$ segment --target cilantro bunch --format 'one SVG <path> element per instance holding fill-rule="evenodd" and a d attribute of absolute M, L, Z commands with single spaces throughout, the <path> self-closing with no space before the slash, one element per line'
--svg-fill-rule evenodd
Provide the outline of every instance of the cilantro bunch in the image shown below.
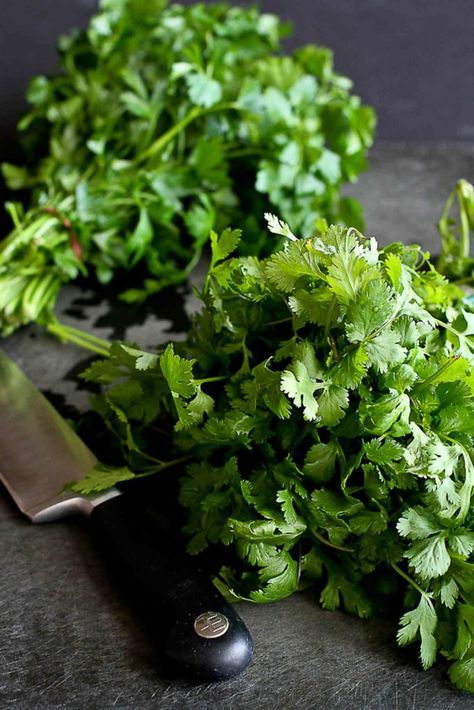
<path fill-rule="evenodd" d="M 418 642 L 422 667 L 429 668 L 440 654 L 450 660 L 450 678 L 460 688 L 474 691 L 474 510 L 472 504 L 474 481 L 474 314 L 462 291 L 439 274 L 419 247 L 395 243 L 379 251 L 376 240 L 363 237 L 357 230 L 319 224 L 319 232 L 309 239 L 296 238 L 285 223 L 267 214 L 270 232 L 286 240 L 284 247 L 268 258 L 230 257 L 239 246 L 240 232 L 228 230 L 211 234 L 212 260 L 201 295 L 203 304 L 184 343 L 169 343 L 157 354 L 143 352 L 127 344 L 114 343 L 108 358 L 94 362 L 83 377 L 104 387 L 93 404 L 120 445 L 127 468 L 94 472 L 73 487 L 80 492 L 99 491 L 119 480 L 156 473 L 187 459 L 186 475 L 181 480 L 180 500 L 186 511 L 190 553 L 198 553 L 208 546 L 231 546 L 238 562 L 220 571 L 217 583 L 235 598 L 267 603 L 313 585 L 324 609 L 344 609 L 365 618 L 379 610 L 398 608 L 401 614 L 398 641 L 401 645 Z"/>
<path fill-rule="evenodd" d="M 167 0 L 103 0 L 88 29 L 62 38 L 59 44 L 62 73 L 52 78 L 41 76 L 32 81 L 27 95 L 32 109 L 18 124 L 26 156 L 25 166 L 3 165 L 3 172 L 10 189 L 28 189 L 31 196 L 26 214 L 18 205 L 8 205 L 16 228 L 0 246 L 0 329 L 5 335 L 29 320 L 53 323 L 51 311 L 61 284 L 89 272 L 102 284 L 111 281 L 117 272 L 136 271 L 135 283 L 123 296 L 128 301 L 141 301 L 149 294 L 184 280 L 197 262 L 211 229 L 220 230 L 231 222 L 243 226 L 246 237 L 240 248 L 243 253 L 269 253 L 268 240 L 262 236 L 261 214 L 272 206 L 304 233 L 310 233 L 317 218 L 323 215 L 335 222 L 361 225 L 360 204 L 339 194 L 341 183 L 354 180 L 366 165 L 365 154 L 373 139 L 374 113 L 351 94 L 351 80 L 334 73 L 331 51 L 310 44 L 289 55 L 281 54 L 280 41 L 288 29 L 276 16 L 222 4 L 168 5 Z"/>

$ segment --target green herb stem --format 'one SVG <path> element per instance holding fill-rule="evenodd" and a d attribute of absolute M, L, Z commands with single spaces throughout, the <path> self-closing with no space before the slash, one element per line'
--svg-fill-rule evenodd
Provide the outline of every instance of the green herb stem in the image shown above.
<path fill-rule="evenodd" d="M 55 321 L 47 325 L 47 331 L 63 341 L 72 343 L 101 356 L 106 357 L 110 356 L 110 344 L 103 339 L 79 329 Z"/>
<path fill-rule="evenodd" d="M 325 545 L 329 547 L 343 552 L 352 553 L 354 552 L 354 549 L 338 545 L 332 543 L 321 535 L 318 531 L 311 527 L 310 529 L 313 536 Z"/>
<path fill-rule="evenodd" d="M 465 334 L 459 331 L 454 328 L 448 324 L 438 319 L 434 318 L 433 319 L 438 326 L 446 330 L 454 335 L 460 339 L 465 341 L 470 349 L 474 351 L 474 343 L 470 342 Z"/>
<path fill-rule="evenodd" d="M 170 468 L 192 460 L 192 456 L 188 455 L 167 461 L 161 461 L 158 465 L 151 467 L 145 471 L 140 472 L 135 475 L 136 478 L 142 478 L 153 474 L 158 473 Z"/>
<path fill-rule="evenodd" d="M 391 565 L 394 570 L 425 598 L 429 599 L 430 595 L 424 590 L 407 574 L 399 567 L 396 563 L 392 562 Z"/>
<path fill-rule="evenodd" d="M 229 377 L 227 376 L 213 376 L 215 377 L 210 377 L 202 379 L 197 379 L 195 380 L 195 384 L 199 386 L 200 385 L 212 382 L 225 381 L 229 379 Z"/>
<path fill-rule="evenodd" d="M 467 209 L 464 204 L 464 199 L 460 194 L 459 198 L 460 208 L 460 254 L 461 258 L 468 258 L 470 254 L 470 223 L 467 212 Z"/>
<path fill-rule="evenodd" d="M 253 148 L 248 148 L 228 150 L 226 153 L 226 157 L 229 159 L 234 159 L 244 157 L 251 157 L 253 156 L 261 158 L 265 156 L 270 155 L 269 151 L 261 149 Z"/>
<path fill-rule="evenodd" d="M 447 370 L 459 359 L 460 355 L 456 355 L 452 357 L 430 376 L 416 384 L 416 392 L 418 393 L 431 383 L 437 379 Z"/>
<path fill-rule="evenodd" d="M 234 103 L 225 103 L 206 109 L 194 106 L 186 116 L 176 123 L 158 138 L 143 152 L 135 159 L 139 163 L 152 157 L 159 153 L 179 134 L 192 122 L 201 117 L 215 112 L 231 110 L 235 110 L 240 111 L 245 110 Z"/>
<path fill-rule="evenodd" d="M 293 317 L 287 317 L 268 322 L 262 324 L 262 327 L 271 327 L 282 324 L 286 323 L 291 322 L 293 321 Z"/>
<path fill-rule="evenodd" d="M 203 109 L 195 107 L 182 119 L 176 123 L 158 138 L 143 152 L 137 156 L 137 162 L 142 162 L 154 156 L 162 151 L 167 144 L 171 141 L 189 124 L 203 114 Z"/>
<path fill-rule="evenodd" d="M 21 222 L 20 218 L 18 214 L 17 205 L 12 202 L 6 202 L 5 207 L 9 214 L 13 222 L 15 231 L 21 229 Z"/>

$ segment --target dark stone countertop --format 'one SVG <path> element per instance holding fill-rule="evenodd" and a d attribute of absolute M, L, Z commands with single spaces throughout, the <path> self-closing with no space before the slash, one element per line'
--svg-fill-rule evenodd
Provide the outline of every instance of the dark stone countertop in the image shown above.
<path fill-rule="evenodd" d="M 396 623 L 388 619 L 361 620 L 321 610 L 310 590 L 268 607 L 239 603 L 238 608 L 254 639 L 255 653 L 251 664 L 241 677 L 218 684 L 195 684 L 166 675 L 144 626 L 112 582 L 90 544 L 85 523 L 74 520 L 34 527 L 16 511 L 4 491 L 0 490 L 0 709 L 118 708 L 137 710 L 144 708 L 213 708 L 235 710 L 246 708 L 319 708 L 449 710 L 463 710 L 474 705 L 474 698 L 450 687 L 444 663 L 424 673 L 411 649 L 398 649 L 395 642 Z M 448 193 L 458 178 L 474 179 L 474 148 L 467 146 L 380 145 L 372 151 L 370 170 L 347 192 L 364 201 L 368 233 L 385 242 L 396 239 L 420 243 L 434 253 L 438 250 L 435 226 Z M 58 308 L 64 321 L 90 329 L 107 338 L 125 336 L 148 348 L 167 338 L 181 335 L 186 326 L 186 316 L 197 306 L 184 287 L 176 297 L 164 294 L 153 303 L 154 312 L 134 311 L 122 316 L 111 300 L 100 300 L 91 292 L 82 292 L 76 286 L 65 289 Z M 88 395 L 80 386 L 75 375 L 88 358 L 73 346 L 61 345 L 32 326 L 3 341 L 1 345 L 64 412 L 69 407 L 85 409 Z"/>

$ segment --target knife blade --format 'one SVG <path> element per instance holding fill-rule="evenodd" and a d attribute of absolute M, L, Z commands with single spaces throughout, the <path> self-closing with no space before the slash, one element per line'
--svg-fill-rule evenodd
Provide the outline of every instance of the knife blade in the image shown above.
<path fill-rule="evenodd" d="M 0 479 L 21 511 L 34 523 L 52 522 L 76 513 L 89 517 L 90 530 L 106 555 L 146 601 L 155 620 L 166 619 L 167 636 L 162 646 L 166 660 L 183 673 L 209 680 L 221 680 L 238 674 L 249 664 L 253 651 L 252 640 L 243 620 L 187 556 L 165 548 L 139 500 L 131 494 L 113 488 L 102 495 L 82 496 L 63 489 L 66 483 L 83 477 L 97 462 L 95 456 L 55 409 L 11 359 L 0 350 Z"/>

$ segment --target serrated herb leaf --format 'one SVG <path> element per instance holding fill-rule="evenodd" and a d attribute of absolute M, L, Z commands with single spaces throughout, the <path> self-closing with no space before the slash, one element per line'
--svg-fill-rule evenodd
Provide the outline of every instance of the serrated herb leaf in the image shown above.
<path fill-rule="evenodd" d="M 402 645 L 412 642 L 416 637 L 419 634 L 421 640 L 420 653 L 423 668 L 428 669 L 434 662 L 436 657 L 437 645 L 434 634 L 437 624 L 437 617 L 432 603 L 424 594 L 420 599 L 418 606 L 411 611 L 405 613 L 402 617 L 400 623 L 401 625 L 397 636 L 398 642 Z"/>

